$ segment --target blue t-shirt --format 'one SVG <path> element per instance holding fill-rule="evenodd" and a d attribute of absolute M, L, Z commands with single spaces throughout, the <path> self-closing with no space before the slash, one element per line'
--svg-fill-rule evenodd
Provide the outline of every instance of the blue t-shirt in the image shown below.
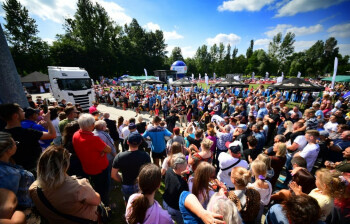
<path fill-rule="evenodd" d="M 265 139 L 266 141 L 264 134 L 260 132 L 256 133 L 253 133 L 253 137 L 254 135 L 255 137 L 256 138 L 258 142 L 256 148 L 260 150 L 262 150 L 265 144 Z"/>
<path fill-rule="evenodd" d="M 20 122 L 22 123 L 21 124 L 22 128 L 26 129 L 30 128 L 39 131 L 46 132 L 49 131 L 42 126 L 43 125 L 38 124 L 35 122 L 31 120 L 24 120 Z M 53 140 L 51 139 L 49 140 L 40 140 L 39 142 L 40 146 L 44 149 L 48 147 L 51 143 Z"/>
<path fill-rule="evenodd" d="M 185 207 L 184 202 L 185 204 L 185 200 L 189 194 L 192 194 L 188 191 L 183 191 L 180 196 L 179 201 L 179 208 L 183 218 L 184 224 L 201 224 L 203 223 L 201 219 L 200 219 L 193 213 L 186 208 Z"/>
<path fill-rule="evenodd" d="M 260 108 L 257 115 L 257 118 L 264 118 L 264 116 L 268 114 L 268 110 L 264 107 L 265 108 Z"/>
<path fill-rule="evenodd" d="M 152 152 L 159 153 L 163 152 L 165 150 L 166 146 L 164 137 L 167 136 L 171 136 L 172 134 L 170 131 L 165 128 L 161 127 L 153 127 L 149 129 L 143 134 L 143 138 L 150 137 L 152 141 L 151 148 Z"/>

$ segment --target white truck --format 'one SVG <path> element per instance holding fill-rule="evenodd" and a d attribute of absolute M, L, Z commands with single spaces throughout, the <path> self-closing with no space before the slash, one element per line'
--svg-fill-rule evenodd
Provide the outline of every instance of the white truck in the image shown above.
<path fill-rule="evenodd" d="M 82 68 L 76 67 L 64 67 L 48 66 L 48 71 L 51 88 L 52 93 L 55 99 L 59 102 L 64 99 L 68 102 L 75 104 L 79 103 L 84 111 L 88 110 L 92 103 L 95 99 L 95 95 L 93 87 L 93 83 L 86 70 Z"/>

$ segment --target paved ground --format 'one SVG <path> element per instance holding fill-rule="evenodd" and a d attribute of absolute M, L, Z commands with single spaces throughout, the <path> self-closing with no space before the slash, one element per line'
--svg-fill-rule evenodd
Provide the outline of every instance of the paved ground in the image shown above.
<path fill-rule="evenodd" d="M 119 116 L 123 116 L 125 120 L 135 116 L 136 114 L 135 110 L 131 109 L 124 110 L 121 108 L 120 107 L 116 108 L 112 106 L 103 104 L 101 104 L 98 106 L 98 110 L 103 113 L 109 113 L 110 115 L 110 119 L 117 120 Z M 33 98 L 34 102 L 35 101 L 37 96 L 41 96 L 43 98 L 41 99 L 48 98 L 52 98 L 53 96 L 49 93 L 45 93 L 43 94 L 31 94 Z M 148 112 L 141 112 L 141 116 L 145 119 L 143 119 L 146 123 L 150 122 L 152 118 L 150 118 L 150 116 Z"/>

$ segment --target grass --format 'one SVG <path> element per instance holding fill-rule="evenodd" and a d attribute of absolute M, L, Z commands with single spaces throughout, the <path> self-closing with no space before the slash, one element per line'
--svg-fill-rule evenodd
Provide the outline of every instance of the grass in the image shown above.
<path fill-rule="evenodd" d="M 112 204 L 116 204 L 116 208 L 112 209 L 112 214 L 111 221 L 108 223 L 115 224 L 126 224 L 125 217 L 125 211 L 126 207 L 124 201 L 121 190 L 121 184 L 119 183 L 113 182 L 115 183 L 115 187 L 113 189 L 111 193 L 111 198 L 110 203 Z M 164 181 L 162 181 L 159 190 L 155 193 L 155 198 L 161 206 L 162 204 L 162 196 L 164 193 L 165 188 Z"/>

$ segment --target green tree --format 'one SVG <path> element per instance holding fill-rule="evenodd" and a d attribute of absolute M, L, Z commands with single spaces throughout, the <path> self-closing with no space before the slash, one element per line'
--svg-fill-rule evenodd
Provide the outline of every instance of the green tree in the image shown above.
<path fill-rule="evenodd" d="M 324 73 L 329 73 L 333 71 L 334 65 L 334 61 L 335 57 L 337 57 L 339 53 L 339 49 L 337 46 L 337 41 L 334 37 L 330 37 L 325 41 L 324 48 L 323 62 L 324 64 Z"/>
<path fill-rule="evenodd" d="M 250 45 L 247 50 L 246 53 L 246 57 L 248 61 L 249 59 L 253 54 L 254 42 L 254 41 L 255 40 L 251 40 Z"/>
<path fill-rule="evenodd" d="M 36 70 L 45 72 L 47 68 L 48 63 L 50 63 L 50 58 L 49 47 L 47 43 L 43 41 L 37 36 L 38 32 L 36 21 L 28 16 L 28 11 L 25 7 L 21 5 L 19 1 L 15 0 L 6 0 L 2 5 L 2 7 L 5 11 L 5 34 L 7 39 L 9 43 L 11 53 L 15 62 L 19 74 L 26 74 Z"/>
<path fill-rule="evenodd" d="M 169 58 L 169 62 L 170 64 L 174 62 L 179 60 L 184 61 L 184 59 L 182 55 L 182 51 L 180 47 L 174 47 L 172 50 L 172 52 Z"/>
<path fill-rule="evenodd" d="M 285 66 L 285 62 L 287 61 L 287 57 L 291 55 L 294 51 L 295 35 L 294 33 L 288 32 L 283 39 L 282 33 L 278 33 L 269 44 L 269 46 L 268 53 L 271 59 L 271 60 L 279 62 L 278 63 L 278 73 L 283 71 L 283 69 Z"/>

